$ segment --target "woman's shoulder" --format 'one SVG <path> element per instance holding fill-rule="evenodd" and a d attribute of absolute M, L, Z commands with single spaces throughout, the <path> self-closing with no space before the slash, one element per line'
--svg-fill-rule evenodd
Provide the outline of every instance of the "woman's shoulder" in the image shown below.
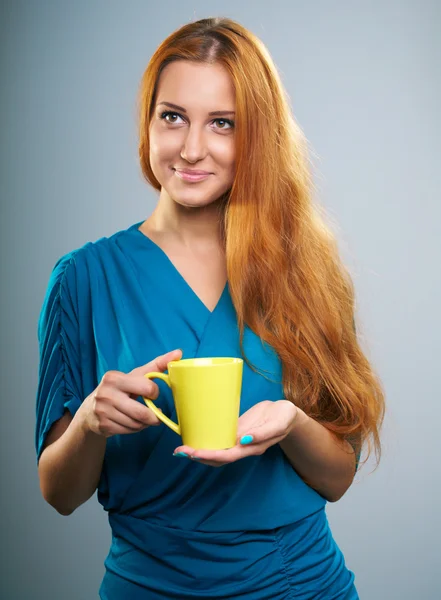
<path fill-rule="evenodd" d="M 117 255 L 127 248 L 140 223 L 137 223 L 125 229 L 119 230 L 110 235 L 100 237 L 95 240 L 87 242 L 59 256 L 52 269 L 51 278 L 51 286 L 69 287 L 73 286 L 77 287 L 88 282 L 93 277 L 103 270 L 103 267 Z"/>
<path fill-rule="evenodd" d="M 119 230 L 107 236 L 100 237 L 92 241 L 88 241 L 82 245 L 75 248 L 60 256 L 56 262 L 54 269 L 60 272 L 69 274 L 79 267 L 97 258 L 113 253 L 130 241 L 134 234 L 138 229 L 140 223 L 136 223 L 124 229 Z"/>

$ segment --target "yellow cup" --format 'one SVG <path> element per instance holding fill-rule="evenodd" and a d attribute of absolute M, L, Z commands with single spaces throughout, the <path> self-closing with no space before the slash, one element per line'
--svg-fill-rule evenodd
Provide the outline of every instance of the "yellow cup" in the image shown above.
<path fill-rule="evenodd" d="M 168 363 L 168 374 L 153 372 L 144 375 L 150 379 L 158 378 L 166 382 L 172 391 L 178 420 L 178 424 L 172 421 L 158 409 L 152 400 L 144 397 L 145 403 L 161 421 L 182 437 L 183 444 L 196 449 L 226 449 L 236 445 L 237 427 L 240 408 L 240 399 L 242 383 L 243 359 L 221 357 L 223 358 L 207 358 L 185 359 Z"/>

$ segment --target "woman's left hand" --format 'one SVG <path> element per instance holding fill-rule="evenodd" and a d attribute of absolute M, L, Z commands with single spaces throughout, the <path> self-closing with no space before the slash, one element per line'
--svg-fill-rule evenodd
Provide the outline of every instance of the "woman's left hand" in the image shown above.
<path fill-rule="evenodd" d="M 248 456 L 263 454 L 268 448 L 284 439 L 290 431 L 298 414 L 299 410 L 292 402 L 285 400 L 263 401 L 255 405 L 239 418 L 236 446 L 225 450 L 196 450 L 186 445 L 177 447 L 173 455 L 187 457 L 207 465 L 218 467 L 231 463 Z"/>

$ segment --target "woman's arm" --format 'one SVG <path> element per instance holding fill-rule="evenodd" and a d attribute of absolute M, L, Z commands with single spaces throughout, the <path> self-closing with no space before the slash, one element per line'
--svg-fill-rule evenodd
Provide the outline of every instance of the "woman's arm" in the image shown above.
<path fill-rule="evenodd" d="M 351 485 L 355 474 L 355 466 L 356 462 L 354 450 L 349 442 L 341 441 L 330 431 L 318 422 L 306 415 L 301 409 L 297 408 L 298 413 L 288 434 L 279 444 L 296 471 L 304 481 L 329 501 L 334 502 L 340 499 Z"/>
<path fill-rule="evenodd" d="M 40 480 L 40 487 L 44 498 L 62 515 L 68 515 L 93 495 L 99 483 L 106 446 L 106 439 L 114 435 L 131 434 L 136 433 L 147 427 L 162 424 L 149 408 L 135 399 L 140 396 L 154 399 L 158 397 L 159 391 L 157 384 L 145 378 L 144 374 L 154 371 L 165 372 L 168 362 L 181 359 L 182 350 L 175 350 L 159 357 L 127 374 L 117 371 L 106 372 L 97 388 L 84 400 L 73 417 L 68 412 L 53 425 L 48 434 L 45 447 L 40 457 L 38 468 Z"/>
<path fill-rule="evenodd" d="M 38 466 L 41 492 L 45 500 L 57 510 L 61 515 L 69 515 L 79 506 L 85 502 L 94 494 L 99 482 L 106 445 L 106 438 L 96 434 L 85 427 L 84 411 L 83 404 L 73 418 L 69 412 L 65 413 L 61 419 L 54 423 L 48 434 L 45 446 L 40 458 Z"/>

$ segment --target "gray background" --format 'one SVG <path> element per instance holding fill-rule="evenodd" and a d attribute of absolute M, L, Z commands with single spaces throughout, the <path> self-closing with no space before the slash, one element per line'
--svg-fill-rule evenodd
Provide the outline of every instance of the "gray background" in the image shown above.
<path fill-rule="evenodd" d="M 380 468 L 371 475 L 372 464 L 366 466 L 343 499 L 327 507 L 334 535 L 354 573 L 362 600 L 431 600 L 441 597 L 439 575 L 440 421 L 439 373 L 440 345 L 440 137 L 440 2 L 430 1 L 301 2 L 181 2 L 27 1 L 1 3 L 1 235 L 2 329 L 1 506 L 2 522 L 1 597 L 6 599 L 85 600 L 96 597 L 110 540 L 106 517 L 95 497 L 68 518 L 57 515 L 40 497 L 33 441 L 38 360 L 36 326 L 51 268 L 62 254 L 146 218 L 157 198 L 142 180 L 137 160 L 136 94 L 142 74 L 153 51 L 168 33 L 187 21 L 217 14 L 235 18 L 256 33 L 267 45 L 280 70 L 298 120 L 314 149 L 315 175 L 319 196 L 336 225 L 343 255 L 354 276 L 357 291 L 360 335 L 367 353 L 382 378 L 387 395 L 388 411 L 383 433 L 384 453 Z"/>

